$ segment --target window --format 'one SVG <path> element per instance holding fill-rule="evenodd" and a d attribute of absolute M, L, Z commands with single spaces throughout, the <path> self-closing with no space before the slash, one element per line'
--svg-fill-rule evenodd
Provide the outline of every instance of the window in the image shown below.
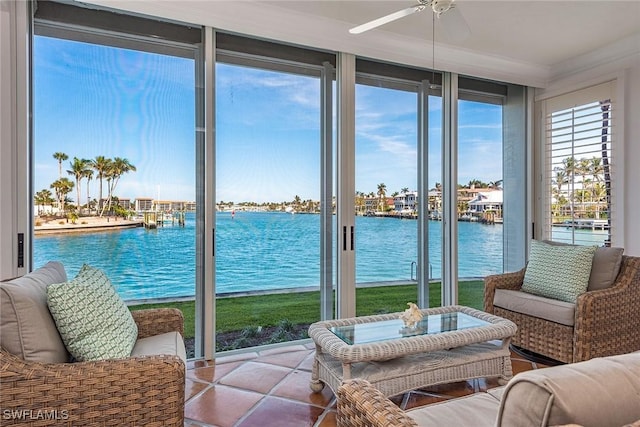
<path fill-rule="evenodd" d="M 421 197 L 428 198 L 441 179 L 439 172 L 441 97 L 428 94 L 428 81 L 435 78 L 439 83 L 441 75 L 422 70 L 359 58 L 356 62 L 355 170 L 356 240 L 356 306 L 358 315 L 405 310 L 407 301 L 417 302 L 420 306 L 439 305 L 439 280 L 429 285 L 430 278 L 439 278 L 440 246 L 440 222 L 427 220 L 429 212 L 420 210 Z M 421 248 L 428 265 L 423 270 L 420 266 Z M 376 295 L 390 295 L 385 299 L 368 297 L 375 291 Z M 431 174 L 420 183 L 421 171 Z M 422 292 L 426 299 L 420 302 Z"/>
<path fill-rule="evenodd" d="M 610 245 L 612 228 L 615 224 L 612 207 L 613 182 L 611 178 L 615 160 L 612 156 L 612 147 L 614 139 L 612 119 L 615 114 L 613 98 L 613 82 L 554 98 L 546 101 L 544 148 L 545 169 L 544 194 L 545 198 L 544 237 L 552 240 L 576 244 Z"/>
<path fill-rule="evenodd" d="M 325 216 L 331 223 L 331 206 L 324 206 L 323 200 L 331 201 L 331 194 L 323 194 L 323 188 L 330 188 L 321 172 L 322 154 L 327 147 L 331 150 L 331 134 L 323 138 L 323 130 L 327 124 L 323 119 L 324 91 L 331 91 L 331 81 L 325 80 L 326 70 L 323 64 L 335 60 L 335 55 L 218 32 L 216 36 L 216 65 L 215 72 L 216 134 L 215 186 L 216 198 L 215 231 L 215 317 L 216 351 L 228 351 L 307 338 L 309 324 L 321 319 L 323 311 L 332 317 L 332 270 L 322 270 L 327 264 L 322 236 L 332 230 L 326 225 Z"/>
<path fill-rule="evenodd" d="M 193 171 L 202 160 L 198 155 L 196 79 L 200 65 L 199 59 L 200 29 L 44 1 L 36 11 L 33 41 L 33 140 L 31 151 L 33 162 L 33 267 L 37 268 L 50 260 L 60 260 L 71 279 L 85 263 L 104 270 L 121 297 L 137 309 L 151 302 L 181 308 L 185 314 L 185 339 L 188 357 L 199 356 L 193 312 L 202 252 L 197 240 L 201 232 L 202 205 L 196 206 L 197 184 L 204 178 Z"/>

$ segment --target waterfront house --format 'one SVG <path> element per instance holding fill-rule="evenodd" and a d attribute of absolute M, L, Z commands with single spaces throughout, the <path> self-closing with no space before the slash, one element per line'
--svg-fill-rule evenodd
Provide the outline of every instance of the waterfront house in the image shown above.
<path fill-rule="evenodd" d="M 413 213 L 417 210 L 417 205 L 418 193 L 415 191 L 407 191 L 394 196 L 394 209 L 396 212 L 407 213 Z"/>
<path fill-rule="evenodd" d="M 548 133 L 557 114 L 587 104 L 599 111 L 593 121 L 611 139 L 611 173 L 606 175 L 611 226 L 604 230 L 612 245 L 624 247 L 626 255 L 640 255 L 640 202 L 635 188 L 640 180 L 640 120 L 640 3 L 636 1 L 574 1 L 530 2 L 460 1 L 455 4 L 470 29 L 446 33 L 447 14 L 436 20 L 429 9 L 359 35 L 349 34 L 352 27 L 413 5 L 414 1 L 329 2 L 317 1 L 215 1 L 211 2 L 86 0 L 65 2 L 2 0 L 0 4 L 0 124 L 0 280 L 19 276 L 33 269 L 33 217 L 34 137 L 44 136 L 33 131 L 42 110 L 35 111 L 32 50 L 35 38 L 69 41 L 93 48 L 106 46 L 154 55 L 188 59 L 193 76 L 178 83 L 190 87 L 193 99 L 187 114 L 176 107 L 164 122 L 196 121 L 186 134 L 193 135 L 191 173 L 197 177 L 198 237 L 187 242 L 197 247 L 197 256 L 169 275 L 188 272 L 197 287 L 195 357 L 187 377 L 187 416 L 197 425 L 333 425 L 335 411 L 331 392 L 309 397 L 305 383 L 310 375 L 310 341 L 297 342 L 286 348 L 251 349 L 243 355 L 216 356 L 216 342 L 222 335 L 216 297 L 216 260 L 225 246 L 215 239 L 215 180 L 217 171 L 216 138 L 223 138 L 216 127 L 215 66 L 233 68 L 232 91 L 236 98 L 256 84 L 289 88 L 292 76 L 316 79 L 309 93 L 292 90 L 298 106 L 311 101 L 324 121 L 312 123 L 324 154 L 311 169 L 320 171 L 325 200 L 335 200 L 336 216 L 331 208 L 322 213 L 321 232 L 316 231 L 322 281 L 314 310 L 318 318 L 354 316 L 358 298 L 355 284 L 357 233 L 354 209 L 357 174 L 368 162 L 357 163 L 356 139 L 375 133 L 381 143 L 379 153 L 407 152 L 409 168 L 419 164 L 416 180 L 418 191 L 429 194 L 429 211 L 443 219 L 439 229 L 448 251 L 436 254 L 442 269 L 442 305 L 455 304 L 458 299 L 457 262 L 468 248 L 458 248 L 456 200 L 471 203 L 485 190 L 457 191 L 458 180 L 465 174 L 463 158 L 474 150 L 478 140 L 459 136 L 467 125 L 456 109 L 462 104 L 498 105 L 501 119 L 500 149 L 493 153 L 498 165 L 486 164 L 487 173 L 503 180 L 503 264 L 506 272 L 524 267 L 531 238 L 552 238 L 553 186 L 566 192 L 569 178 L 580 184 L 580 175 L 557 180 L 554 161 L 566 157 Z M 358 128 L 356 89 L 373 88 L 412 94 L 410 101 L 400 106 L 375 105 L 388 114 L 411 110 L 417 118 L 410 145 L 402 146 L 378 127 Z M 152 97 L 166 93 L 142 80 L 121 82 L 112 86 L 113 95 L 144 88 L 143 107 L 174 102 L 174 98 Z M 106 101 L 114 113 L 102 118 L 104 129 L 125 123 L 124 130 L 140 124 L 126 117 L 137 104 Z M 409 269 L 416 298 L 428 295 L 430 262 L 423 259 L 417 269 Z M 278 254 L 251 254 L 253 242 L 249 240 L 232 255 L 247 253 L 257 261 L 267 258 L 271 275 L 292 265 L 278 265 Z M 278 108 L 276 102 L 220 117 L 227 119 L 270 117 Z M 404 249 L 403 242 L 390 237 L 381 244 L 365 246 L 376 253 L 383 267 L 390 249 Z M 485 388 L 484 382 L 454 386 L 441 394 L 464 394 Z M 427 191 L 434 183 L 425 177 L 432 164 L 442 164 L 438 191 Z M 112 262 L 135 258 L 143 269 L 146 255 L 128 251 L 113 254 Z M 53 70 L 82 65 L 61 54 L 50 64 Z M 169 144 L 165 147 L 149 146 L 149 163 L 160 150 L 182 154 L 183 147 Z M 428 110 L 428 97 L 442 113 L 427 123 L 418 111 Z M 437 126 L 439 142 L 423 157 L 427 134 Z M 115 60 L 104 64 L 145 75 L 148 71 Z M 364 211 L 378 212 L 380 200 L 376 196 L 365 198 Z M 292 237 L 289 248 L 312 243 L 308 235 Z M 243 74 L 246 69 L 272 73 L 269 80 Z M 136 199 L 136 210 L 153 203 L 152 199 Z M 286 231 L 268 233 L 270 238 L 291 237 Z M 285 312 L 285 306 L 273 305 L 264 311 Z M 247 319 L 259 313 L 258 307 L 248 307 Z M 72 91 L 67 92 L 59 104 L 71 103 Z M 418 248 L 429 247 L 423 230 Z M 64 117 L 57 117 L 59 130 L 65 130 Z M 99 144 L 87 137 L 76 144 Z M 248 120 L 237 125 L 252 132 Z M 175 248 L 170 247 L 167 259 L 176 256 Z M 129 141 L 115 140 L 104 144 L 125 144 Z M 382 205 L 394 208 L 392 197 Z M 292 222 L 304 215 L 286 216 Z M 319 146 L 308 149 L 318 156 Z M 247 279 L 240 271 L 238 282 Z"/>
<path fill-rule="evenodd" d="M 502 190 L 496 190 L 492 191 L 481 191 L 477 193 L 476 197 L 469 202 L 469 212 L 478 216 L 487 211 L 491 211 L 498 212 L 500 217 L 501 215 L 503 204 L 503 194 Z"/>
<path fill-rule="evenodd" d="M 136 197 L 135 202 L 135 210 L 138 212 L 149 211 L 153 209 L 153 198 Z"/>

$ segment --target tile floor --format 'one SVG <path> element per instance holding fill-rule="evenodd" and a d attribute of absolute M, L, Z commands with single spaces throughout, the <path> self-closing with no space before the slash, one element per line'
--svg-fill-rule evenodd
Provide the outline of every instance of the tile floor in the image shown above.
<path fill-rule="evenodd" d="M 241 354 L 219 357 L 215 362 L 197 361 L 189 362 L 187 368 L 185 416 L 185 426 L 192 427 L 214 426 L 221 427 L 247 427 L 251 426 L 268 427 L 300 427 L 307 426 L 328 427 L 336 425 L 336 398 L 327 386 L 318 394 L 312 393 L 309 388 L 314 351 L 313 343 L 300 344 Z M 496 379 L 475 379 L 468 381 L 431 387 L 397 396 L 391 399 L 402 408 L 407 409 L 482 391 L 498 385 Z M 525 359 L 516 353 L 512 353 L 513 374 L 546 366 Z"/>

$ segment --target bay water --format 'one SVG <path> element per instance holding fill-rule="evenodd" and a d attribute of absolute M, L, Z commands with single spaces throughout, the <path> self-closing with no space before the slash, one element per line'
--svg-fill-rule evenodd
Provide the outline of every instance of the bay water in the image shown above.
<path fill-rule="evenodd" d="M 36 268 L 51 260 L 62 261 L 71 279 L 85 263 L 104 270 L 124 300 L 191 297 L 195 294 L 196 223 L 194 214 L 187 214 L 185 228 L 169 224 L 155 230 L 142 228 L 122 229 L 98 232 L 37 235 L 34 241 L 34 264 Z M 216 223 L 216 294 L 319 286 L 320 277 L 320 215 L 235 211 L 218 213 Z M 417 244 L 417 220 L 371 217 L 356 217 L 356 283 L 410 280 L 416 278 Z M 459 221 L 459 278 L 479 277 L 502 272 L 502 225 L 489 225 Z M 441 221 L 429 221 L 429 260 L 430 278 L 435 279 L 441 278 Z"/>

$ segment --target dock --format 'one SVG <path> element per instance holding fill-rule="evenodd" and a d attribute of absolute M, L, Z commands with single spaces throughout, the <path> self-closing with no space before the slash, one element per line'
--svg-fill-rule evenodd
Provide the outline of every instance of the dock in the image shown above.
<path fill-rule="evenodd" d="M 148 229 L 156 229 L 162 227 L 164 227 L 165 223 L 169 223 L 173 226 L 177 225 L 181 227 L 185 227 L 186 217 L 186 213 L 183 211 L 174 212 L 152 211 L 146 211 L 142 213 L 144 227 Z"/>

